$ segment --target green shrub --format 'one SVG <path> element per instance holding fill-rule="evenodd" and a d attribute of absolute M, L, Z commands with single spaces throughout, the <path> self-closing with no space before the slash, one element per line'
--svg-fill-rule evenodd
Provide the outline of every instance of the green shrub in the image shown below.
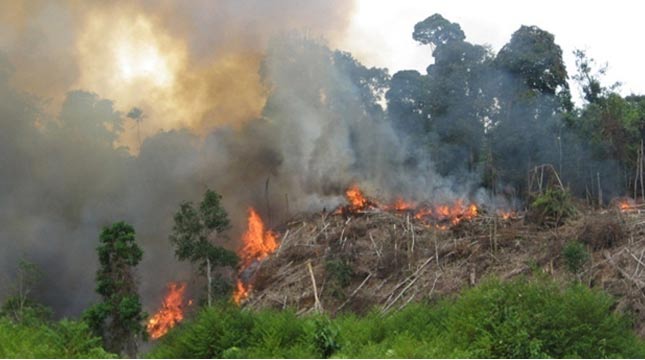
<path fill-rule="evenodd" d="M 551 225 L 558 226 L 564 223 L 565 220 L 573 216 L 577 213 L 575 206 L 574 206 L 569 192 L 558 187 L 551 187 L 542 194 L 537 196 L 531 203 L 529 217 L 538 224 L 543 225 Z"/>
<path fill-rule="evenodd" d="M 101 339 L 92 335 L 87 325 L 82 322 L 66 320 L 51 324 L 30 322 L 17 324 L 10 321 L 6 318 L 0 318 L 0 358 L 116 358 L 115 354 L 108 353 L 101 346 Z"/>
<path fill-rule="evenodd" d="M 325 271 L 328 287 L 335 298 L 345 298 L 344 288 L 350 284 L 353 274 L 353 269 L 345 261 L 338 259 L 333 259 L 325 261 Z"/>
<path fill-rule="evenodd" d="M 364 316 L 346 314 L 331 320 L 319 315 L 298 317 L 291 311 L 266 310 L 253 312 L 227 306 L 204 310 L 197 318 L 180 325 L 163 338 L 148 356 L 169 358 L 202 357 L 250 358 L 322 358 L 326 357 L 355 358 L 474 358 L 583 357 L 587 358 L 608 357 L 645 357 L 645 344 L 634 335 L 629 319 L 613 312 L 614 302 L 609 296 L 577 284 L 563 287 L 546 277 L 532 280 L 520 279 L 508 283 L 493 279 L 463 292 L 460 296 L 432 304 L 417 303 L 409 305 L 401 310 L 385 314 L 375 310 Z"/>
<path fill-rule="evenodd" d="M 562 251 L 562 254 L 567 270 L 576 276 L 582 269 L 582 268 L 589 259 L 590 256 L 585 247 L 581 242 L 573 241 L 566 244 Z"/>

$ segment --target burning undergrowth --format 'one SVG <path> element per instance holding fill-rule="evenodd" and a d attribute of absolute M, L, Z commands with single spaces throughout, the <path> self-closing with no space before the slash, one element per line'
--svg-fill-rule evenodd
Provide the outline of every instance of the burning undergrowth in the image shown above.
<path fill-rule="evenodd" d="M 192 304 L 191 300 L 186 301 L 184 297 L 186 289 L 186 283 L 178 282 L 167 284 L 168 291 L 164 298 L 161 308 L 152 316 L 148 320 L 146 327 L 149 336 L 153 339 L 157 339 L 163 336 L 172 328 L 184 319 L 184 311 L 185 307 Z"/>
<path fill-rule="evenodd" d="M 385 206 L 366 198 L 333 211 L 297 216 L 279 227 L 278 248 L 254 269 L 253 290 L 241 303 L 248 308 L 294 308 L 300 315 L 320 309 L 331 314 L 347 311 L 363 313 L 376 307 L 384 312 L 402 308 L 410 302 L 435 299 L 456 293 L 463 288 L 477 284 L 484 277 L 491 275 L 506 279 L 539 271 L 561 278 L 569 278 L 562 252 L 568 241 L 605 236 L 588 227 L 595 215 L 609 218 L 618 231 L 610 243 L 599 250 L 589 245 L 590 260 L 576 276 L 589 285 L 599 287 L 620 298 L 618 308 L 636 313 L 642 321 L 645 308 L 643 255 L 645 251 L 645 215 L 635 211 L 605 210 L 601 213 L 590 211 L 554 230 L 543 228 L 524 220 L 524 213 L 514 213 L 478 207 L 476 212 L 468 205 L 458 202 L 449 208 L 462 209 L 451 218 L 439 211 L 434 211 L 423 216 L 417 216 L 421 208 L 438 209 L 443 207 L 397 206 L 403 203 Z M 365 197 L 361 192 L 351 191 L 348 199 Z"/>

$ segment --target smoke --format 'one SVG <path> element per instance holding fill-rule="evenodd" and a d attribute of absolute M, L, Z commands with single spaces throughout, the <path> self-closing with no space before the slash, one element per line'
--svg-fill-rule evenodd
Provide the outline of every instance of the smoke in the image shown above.
<path fill-rule="evenodd" d="M 320 36 L 330 39 L 340 35 L 352 8 L 347 2 L 297 1 L 266 2 L 259 1 L 197 1 L 184 8 L 173 2 L 91 2 L 51 2 L 3 5 L 10 11 L 27 14 L 6 26 L 11 30 L 0 37 L 7 60 L 0 56 L 0 221 L 0 271 L 10 276 L 21 255 L 39 265 L 46 275 L 37 295 L 61 315 L 76 315 L 94 300 L 94 276 L 97 265 L 95 250 L 101 228 L 121 219 L 133 225 L 145 255 L 139 267 L 140 289 L 146 308 L 154 309 L 167 282 L 190 277 L 190 265 L 178 263 L 168 240 L 173 216 L 182 201 L 198 202 L 208 187 L 220 193 L 234 227 L 222 244 L 234 250 L 245 225 L 248 206 L 254 206 L 273 227 L 298 212 L 333 208 L 340 203 L 344 188 L 356 181 L 370 194 L 442 201 L 471 193 L 478 174 L 458 175 L 462 180 L 437 175 L 428 155 L 411 154 L 411 146 L 393 126 L 381 104 L 391 80 L 386 69 L 366 68 L 348 54 L 331 50 Z M 64 24 L 60 43 L 42 29 L 55 20 L 51 12 L 61 14 Z M 142 107 L 145 117 L 140 124 L 125 115 L 132 106 Z M 36 53 L 53 54 L 47 70 L 40 72 Z M 41 34 L 33 49 L 27 49 L 26 34 Z M 35 69 L 47 86 L 27 75 Z M 6 289 L 0 289 L 0 300 Z"/>
<path fill-rule="evenodd" d="M 122 132 L 118 143 L 129 147 L 131 152 L 137 152 L 142 138 L 152 135 L 160 129 L 188 129 L 202 136 L 220 124 L 239 125 L 258 116 L 262 110 L 268 91 L 261 82 L 257 71 L 269 39 L 284 32 L 295 30 L 305 31 L 312 36 L 324 37 L 332 41 L 341 37 L 353 12 L 354 5 L 352 1 L 284 0 L 269 2 L 260 0 L 244 1 L 227 0 L 217 1 L 197 0 L 189 3 L 174 1 L 116 1 L 112 2 L 64 0 L 7 1 L 0 3 L 0 46 L 12 64 L 19 64 L 10 81 L 18 88 L 46 100 L 45 110 L 51 114 L 59 113 L 67 91 L 79 89 L 96 93 L 113 101 L 116 109 L 124 113 L 134 106 L 141 108 L 146 116 L 144 121 L 127 120 L 126 127 L 139 130 Z"/>
<path fill-rule="evenodd" d="M 260 68 L 271 39 L 296 30 L 311 37 L 333 39 L 342 35 L 354 4 L 344 1 L 239 1 L 155 2 L 83 2 L 61 1 L 3 2 L 0 6 L 0 96 L 0 228 L 0 269 L 4 285 L 9 285 L 20 255 L 38 264 L 46 273 L 37 295 L 61 315 L 76 314 L 94 300 L 95 251 L 101 227 L 122 219 L 133 224 L 146 255 L 140 269 L 141 287 L 147 306 L 155 305 L 166 281 L 188 277 L 189 267 L 176 263 L 168 241 L 173 215 L 182 201 L 199 201 L 207 187 L 222 193 L 225 205 L 236 226 L 225 246 L 236 248 L 248 206 L 256 206 L 267 215 L 264 187 L 269 176 L 269 195 L 275 223 L 279 220 L 278 199 L 284 204 L 286 186 L 300 181 L 284 179 L 285 168 L 297 156 L 287 156 L 277 142 L 289 140 L 283 127 L 269 126 L 261 114 L 271 89 Z M 312 201 L 299 200 L 300 189 L 288 195 L 293 212 Z M 143 109 L 144 116 L 139 124 L 125 115 L 133 105 Z M 0 299 L 8 292 L 8 286 L 1 286 Z"/>

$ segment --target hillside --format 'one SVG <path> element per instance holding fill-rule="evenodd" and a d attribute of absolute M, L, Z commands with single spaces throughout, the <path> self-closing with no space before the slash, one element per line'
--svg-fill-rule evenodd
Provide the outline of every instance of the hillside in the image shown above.
<path fill-rule="evenodd" d="M 414 216 L 410 210 L 385 209 L 373 207 L 350 211 L 323 212 L 294 218 L 277 229 L 280 233 L 280 247 L 264 261 L 253 266 L 252 291 L 243 306 L 254 309 L 273 308 L 293 308 L 300 314 L 311 313 L 318 307 L 330 314 L 348 311 L 363 313 L 375 307 L 384 312 L 400 309 L 409 303 L 424 299 L 438 299 L 477 284 L 489 275 L 505 280 L 540 271 L 559 279 L 571 279 L 577 276 L 582 282 L 592 287 L 603 289 L 617 298 L 617 309 L 635 315 L 639 336 L 645 336 L 644 295 L 645 213 L 633 206 L 622 208 L 616 206 L 608 210 L 591 210 L 579 214 L 560 227 L 546 228 L 530 223 L 523 214 L 503 214 L 481 209 L 471 218 L 462 218 L 454 224 L 444 220 L 432 223 Z M 575 276 L 569 269 L 562 251 L 570 241 L 578 241 L 584 244 L 590 256 Z"/>

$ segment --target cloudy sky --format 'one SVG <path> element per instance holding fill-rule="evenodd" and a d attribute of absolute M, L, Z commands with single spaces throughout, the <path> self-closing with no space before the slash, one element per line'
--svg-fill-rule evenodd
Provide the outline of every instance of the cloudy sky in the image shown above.
<path fill-rule="evenodd" d="M 528 1 L 402 0 L 397 1 L 375 0 L 357 0 L 357 7 L 348 29 L 348 35 L 338 46 L 352 52 L 362 61 L 370 65 L 388 67 L 392 73 L 402 69 L 417 69 L 423 73 L 431 58 L 430 49 L 414 42 L 411 37 L 414 24 L 437 12 L 453 22 L 459 23 L 466 34 L 468 41 L 479 44 L 490 44 L 496 52 L 509 40 L 512 33 L 522 25 L 535 25 L 554 34 L 556 42 L 562 47 L 569 73 L 573 73 L 575 69 L 572 51 L 577 48 L 587 50 L 588 54 L 600 63 L 608 63 L 607 83 L 622 81 L 621 94 L 645 93 L 645 72 L 642 65 L 645 52 L 642 42 L 645 31 L 642 20 L 642 4 L 636 1 L 619 0 L 608 2 L 571 1 L 555 0 Z"/>

